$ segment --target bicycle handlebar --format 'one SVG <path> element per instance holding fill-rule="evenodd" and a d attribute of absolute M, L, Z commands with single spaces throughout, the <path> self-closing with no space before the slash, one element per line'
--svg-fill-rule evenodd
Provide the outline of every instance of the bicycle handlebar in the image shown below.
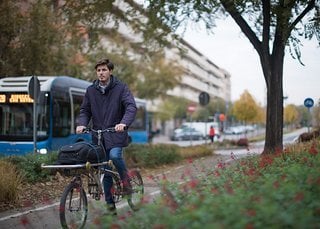
<path fill-rule="evenodd" d="M 116 132 L 115 127 L 110 127 L 106 129 L 103 130 L 99 129 L 101 130 L 96 130 L 89 127 L 86 127 L 83 131 L 83 133 L 88 133 L 93 132 L 97 134 L 98 141 L 98 145 L 101 145 L 102 133 L 107 132 L 116 133 L 117 131 Z M 127 127 L 125 127 L 124 130 L 127 130 Z"/>
<path fill-rule="evenodd" d="M 86 127 L 83 131 L 83 133 L 88 133 L 92 132 L 100 134 L 99 133 L 109 132 L 113 133 L 117 132 L 115 129 L 115 127 L 110 127 L 103 130 L 99 129 L 100 130 L 96 130 L 92 128 L 88 127 Z M 124 130 L 126 130 L 129 128 L 125 127 Z"/>
<path fill-rule="evenodd" d="M 92 132 L 97 133 L 112 132 L 116 132 L 115 127 L 111 127 L 103 130 L 100 130 L 102 129 L 96 130 L 88 127 L 84 129 L 83 132 L 83 133 L 87 133 Z"/>

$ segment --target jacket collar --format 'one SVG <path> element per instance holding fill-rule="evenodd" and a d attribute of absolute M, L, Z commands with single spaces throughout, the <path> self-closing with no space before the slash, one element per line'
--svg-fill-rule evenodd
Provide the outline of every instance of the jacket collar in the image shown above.
<path fill-rule="evenodd" d="M 107 87 L 100 86 L 99 81 L 100 80 L 94 80 L 93 84 L 95 88 L 103 94 L 104 94 L 113 87 L 114 87 L 115 83 L 116 85 L 116 80 L 114 76 L 112 74 L 110 77 L 109 83 L 105 86 Z"/>

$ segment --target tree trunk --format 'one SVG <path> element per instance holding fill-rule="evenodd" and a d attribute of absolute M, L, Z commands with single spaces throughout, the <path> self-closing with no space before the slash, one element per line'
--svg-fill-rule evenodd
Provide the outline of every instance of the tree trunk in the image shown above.
<path fill-rule="evenodd" d="M 284 52 L 285 46 L 279 45 L 275 51 L 273 55 L 271 55 L 269 61 L 262 61 L 262 66 L 264 66 L 264 75 L 266 80 L 267 90 L 267 109 L 266 122 L 267 124 L 266 129 L 265 142 L 263 154 L 268 154 L 276 152 L 283 149 L 283 74 Z"/>

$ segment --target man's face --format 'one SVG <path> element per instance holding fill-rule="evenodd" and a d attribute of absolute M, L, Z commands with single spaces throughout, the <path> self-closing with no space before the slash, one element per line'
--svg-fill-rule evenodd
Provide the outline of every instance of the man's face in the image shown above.
<path fill-rule="evenodd" d="M 107 66 L 108 65 L 99 65 L 96 69 L 96 73 L 99 80 L 102 84 L 106 84 L 107 83 L 109 79 L 111 74 L 112 74 L 112 70 L 109 70 Z"/>

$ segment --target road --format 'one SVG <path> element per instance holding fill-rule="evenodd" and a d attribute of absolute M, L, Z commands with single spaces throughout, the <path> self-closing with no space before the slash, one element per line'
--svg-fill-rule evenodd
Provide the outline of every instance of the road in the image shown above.
<path fill-rule="evenodd" d="M 184 147 L 184 146 L 197 145 L 208 143 L 209 143 L 209 140 L 205 140 L 179 141 L 172 141 L 166 136 L 158 136 L 153 139 L 153 143 L 154 143 L 175 144 Z M 261 134 L 264 134 L 264 130 L 261 129 L 256 131 L 248 133 L 249 134 L 243 135 L 245 134 L 235 135 L 224 135 L 218 140 L 221 141 L 224 139 L 232 140 L 236 140 L 240 138 L 245 137 L 251 138 L 257 136 L 261 136 Z M 283 143 L 284 145 L 290 143 L 292 143 L 295 138 L 299 135 L 304 132 L 308 132 L 308 128 L 302 128 L 294 131 L 283 136 Z M 260 141 L 252 144 L 251 145 L 253 148 L 262 147 L 264 146 L 264 141 Z"/>
<path fill-rule="evenodd" d="M 165 172 L 159 171 L 154 174 L 143 174 L 143 178 L 145 186 L 145 194 L 151 199 L 160 193 L 159 185 L 158 185 L 157 180 L 161 180 L 165 177 L 168 181 L 181 183 L 186 182 L 185 177 L 191 176 L 195 174 L 198 176 L 206 176 L 215 169 L 215 166 L 220 162 L 226 162 L 233 160 L 230 155 L 232 154 L 239 158 L 252 154 L 261 154 L 264 144 L 264 140 L 250 145 L 248 149 L 219 150 L 214 152 L 212 156 L 196 160 L 191 163 L 185 163 L 179 166 L 167 168 Z M 22 229 L 30 228 L 35 229 L 41 228 L 52 229 L 60 228 L 59 213 L 59 204 L 56 202 L 49 205 L 36 206 L 32 209 L 26 209 L 18 211 L 9 211 L 0 213 L 0 228 L 5 229 L 13 228 Z M 93 219 L 104 214 L 105 210 L 103 201 L 96 201 L 92 200 L 89 205 L 88 223 L 92 224 Z M 285 135 L 283 139 L 284 145 L 292 142 L 294 138 L 303 132 L 306 132 L 306 129 L 300 129 L 296 131 Z M 203 144 L 205 141 L 198 141 L 172 142 L 168 140 L 172 144 L 186 145 L 195 144 Z M 120 212 L 128 208 L 126 202 L 120 202 L 117 206 Z M 162 143 L 167 143 L 164 138 Z"/>

